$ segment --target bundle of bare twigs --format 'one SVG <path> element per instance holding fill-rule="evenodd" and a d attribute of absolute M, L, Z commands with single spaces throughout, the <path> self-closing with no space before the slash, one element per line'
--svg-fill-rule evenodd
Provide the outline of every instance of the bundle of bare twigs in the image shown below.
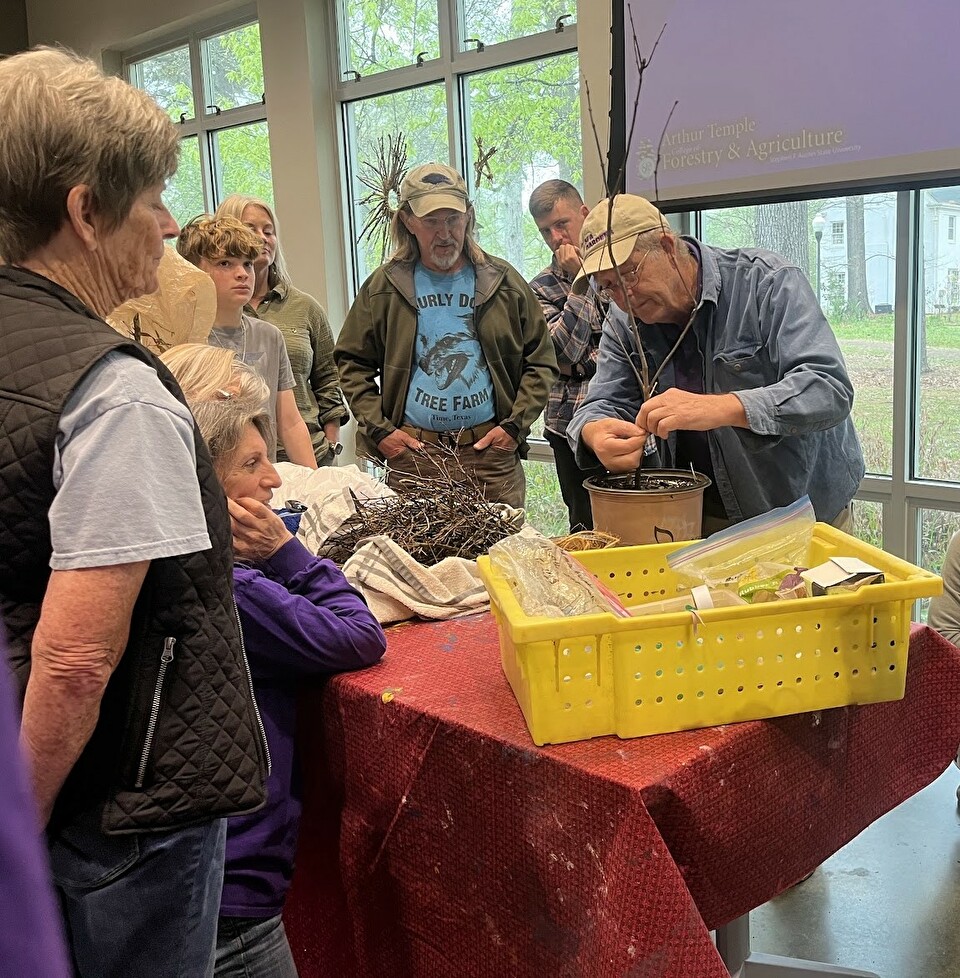
<path fill-rule="evenodd" d="M 390 234 L 390 225 L 399 203 L 400 186 L 407 170 L 407 158 L 406 141 L 403 133 L 399 131 L 396 135 L 388 134 L 385 144 L 383 135 L 378 139 L 373 162 L 363 161 L 358 179 L 369 191 L 358 203 L 367 210 L 367 216 L 359 235 L 359 240 L 367 238 L 380 244 L 380 262 L 385 260 Z"/>
<path fill-rule="evenodd" d="M 341 566 L 370 536 L 387 535 L 420 563 L 430 567 L 448 556 L 473 559 L 485 553 L 492 544 L 517 531 L 519 527 L 511 523 L 509 511 L 484 499 L 481 487 L 462 472 L 455 474 L 439 467 L 433 477 L 401 475 L 390 483 L 397 496 L 372 499 L 360 499 L 350 490 L 356 511 L 318 550 L 318 556 L 329 558 Z"/>

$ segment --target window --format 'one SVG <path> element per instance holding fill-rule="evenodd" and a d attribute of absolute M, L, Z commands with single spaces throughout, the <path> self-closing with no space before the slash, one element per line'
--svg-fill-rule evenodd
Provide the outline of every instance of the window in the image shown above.
<path fill-rule="evenodd" d="M 859 499 L 852 500 L 851 510 L 852 524 L 852 534 L 875 547 L 883 548 L 883 507 L 882 503 Z"/>
<path fill-rule="evenodd" d="M 408 164 L 412 161 L 446 160 L 448 156 L 448 121 L 444 85 L 433 84 L 414 89 L 385 94 L 347 103 L 345 109 L 348 140 L 354 154 L 354 165 L 350 168 L 352 212 L 354 232 L 351 236 L 356 243 L 354 257 L 358 283 L 362 281 L 384 261 L 390 250 L 385 223 L 371 224 L 383 199 L 378 160 L 388 161 L 392 152 L 404 153 Z M 394 195 L 389 195 L 387 203 L 392 209 L 398 205 Z"/>
<path fill-rule="evenodd" d="M 947 238 L 948 242 L 956 242 L 956 215 L 950 215 L 947 219 Z"/>
<path fill-rule="evenodd" d="M 953 248 L 948 251 L 934 230 L 937 208 L 937 190 L 920 192 L 921 254 L 915 312 L 916 332 L 914 355 L 914 373 L 918 407 L 917 438 L 913 453 L 916 475 L 920 478 L 960 483 L 960 432 L 955 422 L 960 405 L 960 336 L 960 314 L 957 309 L 960 287 L 960 272 L 954 265 Z"/>
<path fill-rule="evenodd" d="M 499 0 L 467 0 L 464 4 L 464 37 L 474 37 L 486 45 L 550 30 L 557 30 L 576 18 L 576 0 L 546 0 L 513 0 L 507 4 Z"/>
<path fill-rule="evenodd" d="M 377 210 L 385 216 L 396 203 L 389 193 L 383 202 L 383 168 L 402 162 L 406 168 L 435 159 L 453 164 L 463 175 L 478 213 L 476 236 L 481 246 L 513 263 L 529 280 L 549 262 L 549 256 L 526 209 L 530 192 L 542 181 L 557 175 L 579 186 L 582 181 L 579 80 L 575 24 L 557 33 L 554 22 L 564 11 L 538 0 L 509 2 L 439 0 L 439 4 L 395 4 L 385 9 L 373 0 L 341 0 L 338 6 L 342 80 L 338 88 L 344 131 L 354 290 L 390 250 Z M 479 36 L 483 46 L 461 42 Z"/>
<path fill-rule="evenodd" d="M 566 536 L 569 531 L 569 515 L 561 495 L 556 469 L 552 462 L 536 461 L 532 459 L 527 459 L 522 462 L 526 481 L 526 520 L 542 533 L 550 537 Z"/>
<path fill-rule="evenodd" d="M 571 53 L 543 61 L 534 61 L 470 75 L 465 83 L 473 137 L 468 146 L 469 171 L 473 179 L 475 208 L 482 224 L 477 233 L 481 245 L 521 270 L 528 280 L 549 264 L 551 255 L 527 210 L 530 193 L 544 180 L 557 177 L 577 185 L 582 184 L 582 155 L 577 54 Z M 566 125 L 558 127 L 557 119 L 565 119 Z M 496 152 L 486 159 L 491 148 Z"/>
<path fill-rule="evenodd" d="M 440 40 L 438 20 L 438 6 L 436 2 L 400 2 L 388 4 L 375 3 L 368 0 L 341 0 L 338 6 L 341 39 L 340 44 L 343 75 L 353 77 L 354 73 L 360 77 L 416 64 L 419 60 L 428 61 L 440 58 Z"/>
<path fill-rule="evenodd" d="M 953 535 L 960 531 L 960 513 L 935 509 L 920 508 L 917 513 L 918 533 L 919 564 L 925 568 L 939 574 L 941 570 L 947 547 Z M 920 614 L 915 620 L 926 621 L 929 604 L 929 599 L 923 599 Z"/>
<path fill-rule="evenodd" d="M 704 241 L 723 247 L 765 247 L 787 257 L 805 271 L 839 342 L 856 392 L 852 414 L 862 443 L 868 472 L 886 476 L 892 472 L 893 433 L 892 426 L 894 375 L 893 359 L 894 315 L 871 315 L 873 305 L 893 304 L 896 281 L 896 194 L 886 193 L 855 197 L 819 199 L 704 211 L 701 218 Z M 844 231 L 849 213 L 851 226 L 862 227 L 863 252 L 837 254 L 817 248 L 812 220 L 818 213 L 826 214 L 835 237 L 837 227 Z M 845 214 L 844 220 L 831 220 L 831 213 Z M 850 290 L 855 277 L 862 288 Z"/>
<path fill-rule="evenodd" d="M 148 58 L 128 65 L 128 81 L 150 94 L 159 105 L 164 108 L 176 123 L 194 118 L 193 82 L 191 68 L 189 46 L 183 45 Z"/>
<path fill-rule="evenodd" d="M 843 221 L 835 221 L 831 223 L 831 241 L 833 245 L 844 245 L 845 241 L 845 226 Z"/>
<path fill-rule="evenodd" d="M 165 193 L 165 202 L 176 220 L 181 224 L 200 213 L 214 210 L 219 201 L 232 192 L 246 192 L 269 200 L 273 199 L 259 26 L 255 21 L 197 31 L 164 49 L 128 55 L 125 64 L 128 81 L 148 92 L 182 129 L 181 162 Z"/>
<path fill-rule="evenodd" d="M 198 136 L 188 136 L 181 139 L 179 164 L 175 175 L 168 183 L 164 197 L 165 204 L 180 225 L 192 217 L 205 211 L 200 153 Z"/>

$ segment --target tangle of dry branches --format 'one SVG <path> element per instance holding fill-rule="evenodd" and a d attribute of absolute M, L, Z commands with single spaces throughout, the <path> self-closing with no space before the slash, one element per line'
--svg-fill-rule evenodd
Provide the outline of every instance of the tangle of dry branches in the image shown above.
<path fill-rule="evenodd" d="M 390 224 L 397 209 L 395 203 L 399 197 L 400 186 L 407 170 L 406 140 L 402 132 L 394 136 L 388 134 L 385 144 L 383 136 L 378 139 L 375 162 L 363 161 L 359 180 L 370 191 L 358 201 L 364 207 L 368 208 L 368 214 L 359 235 L 359 241 L 366 237 L 380 242 L 380 262 L 385 261 L 389 237 Z"/>
<path fill-rule="evenodd" d="M 356 512 L 318 550 L 318 556 L 329 558 L 340 566 L 371 536 L 386 535 L 423 565 L 432 566 L 447 557 L 475 558 L 486 553 L 491 545 L 520 530 L 512 510 L 484 499 L 482 487 L 472 475 L 457 465 L 453 451 L 438 462 L 425 454 L 422 469 L 431 474 L 395 474 L 390 483 L 397 495 L 378 499 L 360 499 L 350 490 Z"/>

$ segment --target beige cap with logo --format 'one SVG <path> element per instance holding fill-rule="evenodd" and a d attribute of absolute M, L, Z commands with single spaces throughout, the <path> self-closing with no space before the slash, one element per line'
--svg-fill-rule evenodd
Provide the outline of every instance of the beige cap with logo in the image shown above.
<path fill-rule="evenodd" d="M 669 232 L 670 226 L 666 219 L 656 207 L 643 197 L 629 194 L 619 194 L 612 198 L 612 219 L 608 218 L 611 200 L 606 198 L 594 207 L 584 220 L 580 235 L 580 246 L 582 267 L 572 285 L 572 292 L 583 295 L 589 287 L 589 276 L 597 272 L 611 269 L 623 265 L 633 251 L 639 234 L 661 228 Z"/>
<path fill-rule="evenodd" d="M 465 184 L 461 176 L 455 169 L 443 164 L 432 162 L 413 167 L 405 176 L 400 187 L 400 204 L 408 204 L 415 217 L 422 217 L 441 208 L 449 208 L 462 213 L 466 212 L 469 202 Z"/>

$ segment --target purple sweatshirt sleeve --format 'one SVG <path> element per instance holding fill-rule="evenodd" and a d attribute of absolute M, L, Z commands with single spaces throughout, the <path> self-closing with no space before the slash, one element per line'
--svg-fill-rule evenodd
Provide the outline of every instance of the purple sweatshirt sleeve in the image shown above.
<path fill-rule="evenodd" d="M 386 641 L 381 627 L 361 596 L 346 580 L 339 568 L 331 561 L 313 556 L 295 537 L 255 569 L 237 566 L 234 571 L 234 591 L 247 646 L 251 653 L 250 667 L 255 677 L 266 678 L 316 677 L 339 671 L 361 668 L 377 663 L 385 651 Z"/>
<path fill-rule="evenodd" d="M 0 791 L 0 947 L 0 978 L 68 978 L 69 974 L 60 920 L 50 879 L 46 855 L 41 846 L 42 834 L 24 762 L 19 752 L 18 723 L 13 693 L 9 686 L 4 641 L 0 630 Z"/>

